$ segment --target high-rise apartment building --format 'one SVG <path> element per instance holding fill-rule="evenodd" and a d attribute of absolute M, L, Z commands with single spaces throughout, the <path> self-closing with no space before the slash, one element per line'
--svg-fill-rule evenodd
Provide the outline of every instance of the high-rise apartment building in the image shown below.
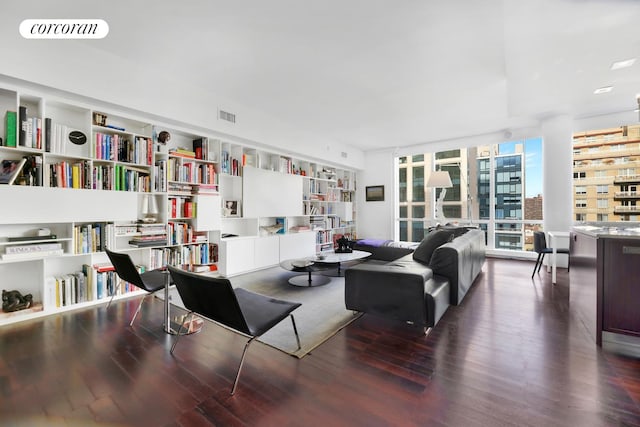
<path fill-rule="evenodd" d="M 640 183 L 640 125 L 636 125 L 577 133 L 573 134 L 573 187 L 574 217 L 576 221 L 598 222 L 637 221 L 640 213 L 640 194 L 638 190 Z"/>
<path fill-rule="evenodd" d="M 522 220 L 525 194 L 524 182 L 524 144 L 515 144 L 514 152 L 506 154 L 500 153 L 500 144 L 480 147 L 477 159 L 478 167 L 479 210 L 481 219 L 490 219 L 490 209 L 494 208 L 495 222 L 495 248 L 500 249 L 523 249 L 525 234 L 522 224 L 512 222 L 508 220 Z M 491 204 L 489 174 L 491 173 L 490 162 L 490 151 L 493 146 L 494 152 L 494 192 L 493 199 L 495 203 Z"/>

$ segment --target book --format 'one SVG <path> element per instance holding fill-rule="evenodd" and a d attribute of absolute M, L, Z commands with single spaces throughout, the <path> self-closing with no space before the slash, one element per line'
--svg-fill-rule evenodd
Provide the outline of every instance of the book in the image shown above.
<path fill-rule="evenodd" d="M 199 139 L 194 139 L 192 142 L 193 146 L 193 150 L 195 153 L 195 158 L 198 159 L 205 159 L 204 155 L 207 155 L 203 151 L 204 142 L 204 138 L 197 138 Z"/>
<path fill-rule="evenodd" d="M 17 127 L 17 115 L 15 111 L 7 111 L 5 115 L 5 140 L 4 145 L 8 147 L 16 147 Z"/>
<path fill-rule="evenodd" d="M 8 237 L 7 240 L 8 242 L 29 241 L 40 241 L 40 240 L 44 241 L 48 240 L 57 239 L 57 235 L 53 234 L 49 234 L 51 235 L 39 236 L 16 236 Z"/>
<path fill-rule="evenodd" d="M 52 256 L 57 256 L 63 254 L 63 249 L 57 249 L 53 250 L 46 250 L 34 252 L 18 253 L 2 254 L 2 260 L 18 260 L 38 258 Z"/>
<path fill-rule="evenodd" d="M 190 150 L 182 148 L 177 148 L 175 149 L 171 149 L 169 152 L 170 155 L 183 157 L 192 158 L 196 159 L 196 155 L 195 151 Z"/>
<path fill-rule="evenodd" d="M 15 180 L 22 170 L 23 167 L 26 162 L 25 158 L 18 160 L 2 160 L 0 170 L 0 184 L 6 184 L 10 185 L 14 183 Z"/>
<path fill-rule="evenodd" d="M 202 272 L 217 271 L 217 266 L 214 264 L 193 264 L 189 269 L 189 271 L 193 272 L 198 273 Z"/>
<path fill-rule="evenodd" d="M 111 263 L 107 262 L 105 263 L 97 263 L 93 264 L 93 268 L 99 273 L 110 271 L 115 271 L 115 268 Z"/>
<path fill-rule="evenodd" d="M 19 107 L 18 121 L 19 129 L 19 133 L 18 142 L 20 146 L 27 146 L 27 128 L 28 126 L 27 109 L 24 105 Z"/>
<path fill-rule="evenodd" d="M 45 135 L 45 142 L 44 147 L 46 152 L 51 152 L 51 146 L 52 124 L 52 119 L 50 118 L 45 118 L 45 123 L 44 127 L 45 127 L 44 131 Z"/>
<path fill-rule="evenodd" d="M 164 246 L 166 246 L 167 242 L 165 238 L 164 240 L 153 240 L 145 241 L 131 240 L 128 242 L 131 246 L 140 247 Z"/>
<path fill-rule="evenodd" d="M 42 252 L 52 250 L 63 249 L 61 243 L 33 243 L 35 244 L 22 245 L 8 246 L 5 251 L 6 254 L 33 253 L 38 252 Z"/>

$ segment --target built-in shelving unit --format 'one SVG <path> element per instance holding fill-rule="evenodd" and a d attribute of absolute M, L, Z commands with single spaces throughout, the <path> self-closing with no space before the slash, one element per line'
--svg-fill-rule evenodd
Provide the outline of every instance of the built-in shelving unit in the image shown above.
<path fill-rule="evenodd" d="M 0 80 L 0 138 L 0 160 L 25 161 L 13 185 L 0 185 L 0 194 L 5 202 L 0 207 L 0 275 L 3 289 L 33 295 L 34 307 L 14 313 L 0 313 L 0 325 L 105 302 L 112 297 L 121 298 L 140 294 L 139 290 L 117 278 L 103 249 L 107 248 L 128 253 L 142 271 L 168 264 L 188 264 L 229 276 L 275 265 L 282 260 L 331 249 L 335 235 L 355 235 L 354 195 L 356 173 L 231 141 L 214 134 L 160 122 L 99 101 L 90 104 L 83 98 L 42 87 L 42 94 L 30 84 L 26 89 Z"/>

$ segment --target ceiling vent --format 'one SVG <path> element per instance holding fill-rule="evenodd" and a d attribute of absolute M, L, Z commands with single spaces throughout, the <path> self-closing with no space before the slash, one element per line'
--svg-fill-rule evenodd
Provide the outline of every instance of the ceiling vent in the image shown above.
<path fill-rule="evenodd" d="M 236 123 L 236 115 L 232 113 L 224 111 L 225 110 L 218 110 L 219 113 L 218 116 L 219 119 L 222 120 L 232 123 Z"/>

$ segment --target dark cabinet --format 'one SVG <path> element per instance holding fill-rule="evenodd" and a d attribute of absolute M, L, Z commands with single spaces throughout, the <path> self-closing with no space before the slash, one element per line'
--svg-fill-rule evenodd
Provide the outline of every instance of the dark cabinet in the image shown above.
<path fill-rule="evenodd" d="M 604 341 L 618 342 L 618 336 L 628 337 L 621 341 L 628 342 L 629 337 L 640 337 L 640 236 L 596 233 L 587 233 L 573 230 L 570 239 L 570 309 L 575 313 L 576 317 L 585 327 L 598 346 L 602 346 Z"/>
<path fill-rule="evenodd" d="M 603 314 L 602 327 L 604 331 L 636 336 L 640 336 L 640 239 L 603 239 L 603 260 L 602 264 L 603 272 L 603 304 L 602 308 Z"/>
<path fill-rule="evenodd" d="M 602 311 L 600 306 L 601 300 L 598 296 L 598 286 L 602 281 L 597 279 L 601 271 L 598 267 L 598 238 L 580 233 L 572 232 L 570 236 L 570 308 L 586 328 L 590 336 L 595 340 L 597 344 L 601 346 L 602 316 Z"/>

